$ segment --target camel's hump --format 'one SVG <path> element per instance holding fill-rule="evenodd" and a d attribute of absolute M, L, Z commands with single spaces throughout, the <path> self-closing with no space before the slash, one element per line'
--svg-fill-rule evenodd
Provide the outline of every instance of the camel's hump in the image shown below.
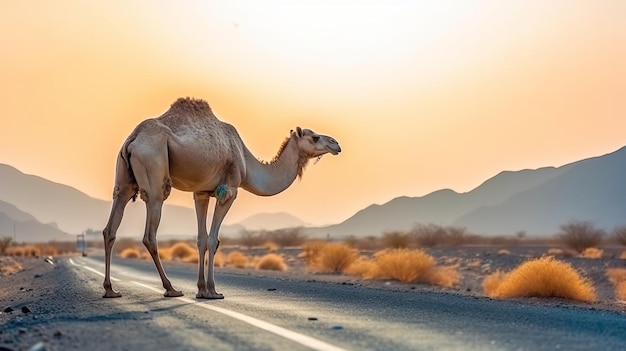
<path fill-rule="evenodd" d="M 179 98 L 170 106 L 170 111 L 183 112 L 207 112 L 212 113 L 211 109 L 208 103 L 202 99 L 198 99 L 187 97 L 183 98 Z"/>

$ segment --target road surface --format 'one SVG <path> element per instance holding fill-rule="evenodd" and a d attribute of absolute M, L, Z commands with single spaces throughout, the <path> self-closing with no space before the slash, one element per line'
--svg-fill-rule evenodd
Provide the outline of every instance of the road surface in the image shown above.
<path fill-rule="evenodd" d="M 40 280 L 53 279 L 59 284 L 42 295 L 43 303 L 35 298 L 29 303 L 41 313 L 21 314 L 14 312 L 0 320 L 6 347 L 23 348 L 25 342 L 36 343 L 37 329 L 48 349 L 72 350 L 341 350 L 626 350 L 626 315 L 618 313 L 568 305 L 551 307 L 536 303 L 525 303 L 467 296 L 453 293 L 426 291 L 397 291 L 353 285 L 292 278 L 260 277 L 243 270 L 239 273 L 216 273 L 217 290 L 225 294 L 225 300 L 195 300 L 197 270 L 195 265 L 165 262 L 166 271 L 175 287 L 186 292 L 183 298 L 164 298 L 156 270 L 150 261 L 114 259 L 112 272 L 114 288 L 122 292 L 123 298 L 102 300 L 103 257 L 60 258 L 53 269 Z"/>

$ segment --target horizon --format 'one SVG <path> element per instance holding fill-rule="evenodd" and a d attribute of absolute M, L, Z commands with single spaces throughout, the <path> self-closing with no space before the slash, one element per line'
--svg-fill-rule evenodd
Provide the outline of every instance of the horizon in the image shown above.
<path fill-rule="evenodd" d="M 466 193 L 502 171 L 555 167 L 617 151 L 626 145 L 626 24 L 619 14 L 626 13 L 626 3 L 617 0 L 579 1 L 447 2 L 443 3 L 388 1 L 307 2 L 287 7 L 279 0 L 186 3 L 152 2 L 150 7 L 137 4 L 93 3 L 65 0 L 53 3 L 29 1 L 0 3 L 0 30 L 7 34 L 0 41 L 7 55 L 0 57 L 0 108 L 4 134 L 0 141 L 0 162 L 30 174 L 73 187 L 94 198 L 111 201 L 116 154 L 129 133 L 142 120 L 162 114 L 179 97 L 191 96 L 207 100 L 218 118 L 234 125 L 250 150 L 260 159 L 270 160 L 289 131 L 298 126 L 337 138 L 344 152 L 308 166 L 303 177 L 281 194 L 265 199 L 241 191 L 224 224 L 233 224 L 258 213 L 285 212 L 315 225 L 339 223 L 370 204 L 383 204 L 399 196 L 419 197 L 443 189 Z M 175 191 L 166 203 L 193 208 L 192 194 Z"/>

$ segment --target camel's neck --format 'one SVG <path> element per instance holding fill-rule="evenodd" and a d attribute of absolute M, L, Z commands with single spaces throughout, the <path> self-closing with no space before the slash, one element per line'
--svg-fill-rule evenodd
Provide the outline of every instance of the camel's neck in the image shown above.
<path fill-rule="evenodd" d="M 275 159 L 269 163 L 260 162 L 245 146 L 246 175 L 241 184 L 241 187 L 254 194 L 262 196 L 269 196 L 277 194 L 287 189 L 301 172 L 308 159 L 304 156 L 300 155 L 296 139 L 292 135 L 282 147 Z"/>

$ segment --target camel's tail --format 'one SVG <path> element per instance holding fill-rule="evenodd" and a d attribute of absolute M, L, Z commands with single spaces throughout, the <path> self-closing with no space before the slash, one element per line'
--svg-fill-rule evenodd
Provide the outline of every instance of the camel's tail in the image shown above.
<path fill-rule="evenodd" d="M 135 190 L 135 192 L 131 199 L 134 203 L 137 197 L 138 191 L 138 185 L 131 165 L 130 160 L 130 153 L 128 149 L 129 144 L 135 140 L 136 134 L 133 132 L 126 140 L 122 146 L 120 152 L 120 156 L 125 163 L 127 172 L 131 182 Z"/>

